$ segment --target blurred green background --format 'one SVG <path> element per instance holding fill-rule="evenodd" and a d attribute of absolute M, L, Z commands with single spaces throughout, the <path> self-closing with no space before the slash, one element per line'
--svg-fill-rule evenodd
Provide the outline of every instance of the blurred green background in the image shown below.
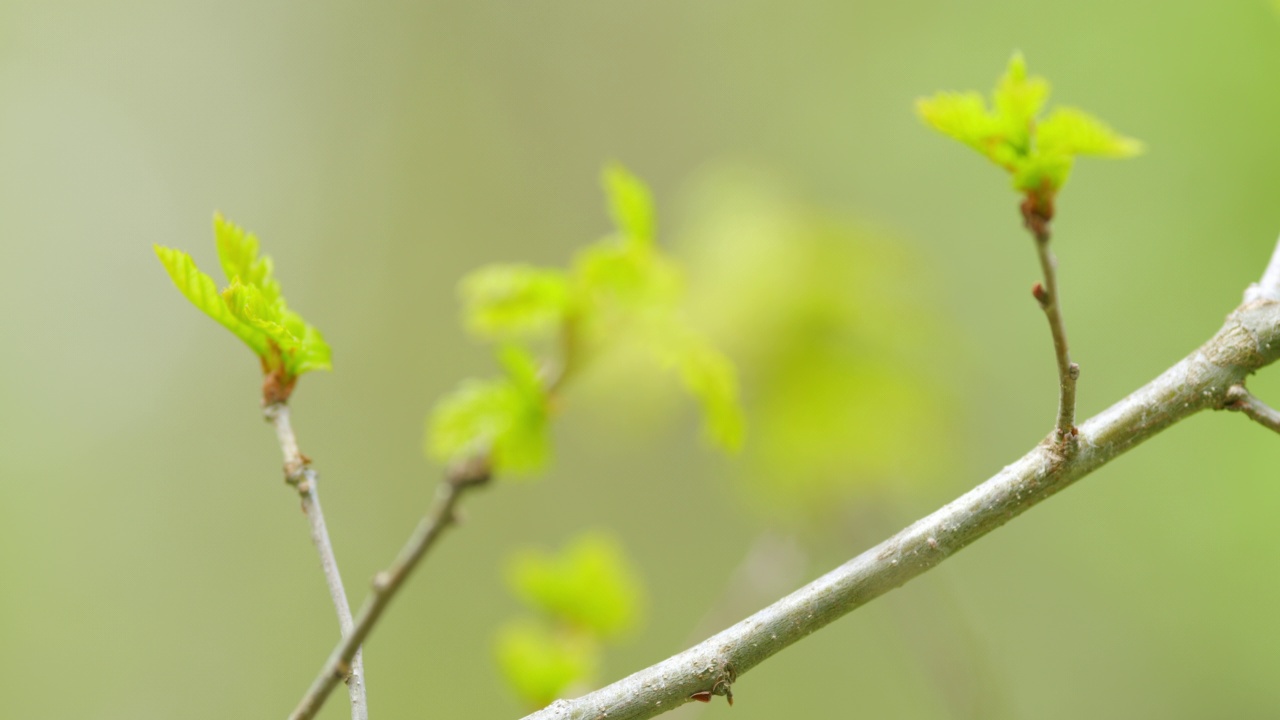
<path fill-rule="evenodd" d="M 698 440 L 696 412 L 665 385 L 604 368 L 572 391 L 556 427 L 557 461 L 538 483 L 503 483 L 467 501 L 467 521 L 429 559 L 367 645 L 368 684 L 375 717 L 519 717 L 524 710 L 500 681 L 491 656 L 495 629 L 522 611 L 501 578 L 505 558 L 519 545 L 557 547 L 585 528 L 611 528 L 648 584 L 647 626 L 608 654 L 600 680 L 611 680 L 666 657 L 868 546 L 1016 459 L 1050 429 L 1056 392 L 1049 334 L 1028 290 L 1038 271 L 1005 176 L 973 153 L 920 126 L 911 103 L 938 89 L 989 89 L 1014 48 L 1054 84 L 1054 99 L 1091 110 L 1150 149 L 1134 162 L 1082 161 L 1060 200 L 1055 240 L 1084 417 L 1099 411 L 1185 354 L 1215 330 L 1269 256 L 1280 222 L 1274 184 L 1280 161 L 1280 23 L 1267 0 L 1220 2 L 755 2 L 73 2 L 6 0 L 0 4 L 0 464 L 0 683 L 10 718 L 281 718 L 294 704 L 337 638 L 335 623 L 295 496 L 281 483 L 279 450 L 258 411 L 258 367 L 249 352 L 180 298 L 151 252 L 152 242 L 183 248 L 212 270 L 214 209 L 261 235 L 291 301 L 333 344 L 335 372 L 305 377 L 292 405 L 304 451 L 317 461 L 331 533 L 355 604 L 427 506 L 439 471 L 422 458 L 422 425 L 431 403 L 463 377 L 493 372 L 489 351 L 460 330 L 454 284 L 470 268 L 497 260 L 558 264 L 609 229 L 596 177 L 604 160 L 617 157 L 654 186 L 664 242 L 688 263 L 692 313 L 741 364 L 753 424 L 745 453 L 725 460 Z M 925 576 L 792 648 L 738 680 L 735 706 L 689 707 L 671 717 L 1111 718 L 1280 716 L 1276 437 L 1234 415 L 1203 415 L 1172 429 Z M 780 253 L 735 266 L 735 233 L 765 235 L 742 246 Z M 1280 371 L 1267 371 L 1252 387 L 1280 403 Z M 323 717 L 348 716 L 338 694 Z M 818 486 L 809 505 L 787 502 Z"/>

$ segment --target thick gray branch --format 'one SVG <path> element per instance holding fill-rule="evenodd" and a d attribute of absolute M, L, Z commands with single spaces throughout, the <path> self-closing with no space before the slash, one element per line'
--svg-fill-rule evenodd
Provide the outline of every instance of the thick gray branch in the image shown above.
<path fill-rule="evenodd" d="M 862 605 L 934 567 L 954 553 L 1159 432 L 1200 410 L 1224 406 L 1229 388 L 1280 356 L 1280 300 L 1263 297 L 1249 301 L 1231 314 L 1217 334 L 1195 352 L 1140 389 L 1080 426 L 1075 447 L 1055 442 L 1053 435 L 985 482 L 877 546 L 781 600 L 690 649 L 606 687 L 574 700 L 560 700 L 524 720 L 636 720 L 653 717 L 688 702 L 695 693 L 726 694 L 733 680 L 782 649 Z"/>
<path fill-rule="evenodd" d="M 354 624 L 349 602 L 343 584 L 318 495 L 318 477 L 301 452 L 291 423 L 289 406 L 282 402 L 266 405 L 264 415 L 275 427 L 284 458 L 285 480 L 297 489 L 302 503 L 302 509 L 310 524 L 312 541 L 317 549 L 326 583 L 337 614 L 341 633 L 345 637 L 352 633 Z M 357 650 L 349 664 L 349 674 L 345 675 L 352 709 L 352 720 L 367 720 L 368 715 L 362 656 Z"/>

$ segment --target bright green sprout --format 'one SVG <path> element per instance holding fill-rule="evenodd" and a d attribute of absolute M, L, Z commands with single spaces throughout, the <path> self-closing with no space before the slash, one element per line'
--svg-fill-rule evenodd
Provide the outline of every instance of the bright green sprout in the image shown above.
<path fill-rule="evenodd" d="M 1043 77 L 1028 75 L 1022 54 L 1015 54 L 993 92 L 992 107 L 988 108 L 980 93 L 943 92 L 917 101 L 917 110 L 924 121 L 937 130 L 968 145 L 1012 174 L 1014 188 L 1026 195 L 1029 209 L 1045 221 L 1052 219 L 1054 198 L 1067 180 L 1076 157 L 1086 155 L 1116 158 L 1133 157 L 1144 150 L 1140 142 L 1120 135 L 1096 118 L 1076 108 L 1058 107 L 1041 118 L 1051 87 Z"/>
<path fill-rule="evenodd" d="M 729 451 L 741 447 L 745 424 L 739 401 L 736 371 L 731 362 L 683 320 L 684 283 L 679 268 L 654 245 L 655 221 L 650 192 L 642 182 L 619 165 L 610 164 L 601 177 L 617 232 L 577 253 L 569 271 L 520 265 L 489 265 L 470 274 L 460 282 L 464 324 L 476 336 L 504 344 L 501 359 L 506 375 L 489 381 L 469 380 L 438 404 L 428 425 L 428 453 L 446 464 L 489 453 L 494 470 L 530 473 L 539 470 L 550 455 L 547 428 L 554 388 L 589 359 L 626 339 L 638 342 L 661 367 L 672 372 L 702 407 L 706 436 Z M 541 373 L 527 344 L 557 339 L 563 355 L 558 373 Z"/>
<path fill-rule="evenodd" d="M 176 286 L 196 307 L 237 336 L 258 355 L 268 382 L 264 384 L 264 398 L 269 402 L 286 401 L 298 377 L 309 370 L 331 370 L 330 349 L 317 329 L 304 321 L 301 316 L 288 308 L 273 274 L 272 260 L 267 256 L 259 256 L 259 239 L 216 214 L 214 220 L 215 236 L 220 263 L 230 283 L 220 293 L 212 278 L 198 269 L 188 253 L 157 245 L 154 250 Z"/>

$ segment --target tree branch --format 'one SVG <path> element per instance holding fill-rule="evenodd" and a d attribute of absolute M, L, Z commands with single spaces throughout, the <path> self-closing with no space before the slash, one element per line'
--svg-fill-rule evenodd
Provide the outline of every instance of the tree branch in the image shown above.
<path fill-rule="evenodd" d="M 338 682 L 360 662 L 359 649 L 405 581 L 444 530 L 456 520 L 456 507 L 467 490 L 487 485 L 492 476 L 491 449 L 485 449 L 449 468 L 440 486 L 436 503 L 422 519 L 390 568 L 376 575 L 372 584 L 372 591 L 362 607 L 352 629 L 334 649 L 316 678 L 291 715 L 289 720 L 308 720 L 317 714 Z M 541 368 L 541 379 L 549 405 L 576 369 L 581 356 L 576 322 L 572 317 L 567 319 L 561 333 L 562 353 L 558 363 L 548 363 Z"/>
<path fill-rule="evenodd" d="M 695 694 L 728 695 L 736 678 L 784 648 L 860 606 L 936 566 L 952 554 L 1161 431 L 1203 409 L 1223 406 L 1230 388 L 1280 356 L 1280 300 L 1265 298 L 1248 301 L 1229 315 L 1223 327 L 1207 343 L 1142 388 L 1080 426 L 1076 445 L 1068 453 L 1052 435 L 987 481 L 828 574 L 692 648 L 604 688 L 574 700 L 560 700 L 524 720 L 636 720 L 650 718 L 690 701 Z"/>
<path fill-rule="evenodd" d="M 352 628 L 329 656 L 320 673 L 290 716 L 290 720 L 307 720 L 314 718 L 337 683 L 351 673 L 359 659 L 359 649 L 384 611 L 410 574 L 446 528 L 456 520 L 456 506 L 466 491 L 486 484 L 491 477 L 487 456 L 451 467 L 440 487 L 435 505 L 423 518 L 391 567 L 375 575 L 370 594 L 361 608 Z"/>
<path fill-rule="evenodd" d="M 1038 284 L 1033 288 L 1033 295 L 1039 303 L 1047 318 L 1052 336 L 1060 385 L 1058 413 L 1054 428 L 1059 441 L 1069 441 L 1074 437 L 1075 425 L 1076 386 L 1080 367 L 1070 360 L 1065 324 L 1062 315 L 1058 292 L 1056 270 L 1057 262 L 1049 246 L 1050 238 L 1048 220 L 1026 215 L 1029 211 L 1025 205 L 1023 210 L 1027 226 L 1033 234 L 1039 260 L 1044 278 L 1044 285 Z"/>
<path fill-rule="evenodd" d="M 1260 281 L 1249 286 L 1244 295 L 1245 302 L 1267 299 L 1280 301 L 1280 242 L 1278 242 L 1268 265 Z"/>
<path fill-rule="evenodd" d="M 1225 399 L 1224 409 L 1240 412 L 1261 425 L 1276 432 L 1280 432 L 1280 412 L 1269 406 L 1253 395 L 1242 385 L 1235 385 L 1229 389 Z"/>
<path fill-rule="evenodd" d="M 302 508 L 311 525 L 311 538 L 318 551 L 326 583 L 338 616 L 341 633 L 344 637 L 352 634 L 353 618 L 325 521 L 318 494 L 318 476 L 301 452 L 291 423 L 289 406 L 282 401 L 264 406 L 264 416 L 275 428 L 284 458 L 285 481 L 296 488 L 302 501 Z M 362 660 L 358 649 L 349 663 L 349 674 L 343 674 L 348 684 L 353 720 L 368 720 L 367 701 Z"/>

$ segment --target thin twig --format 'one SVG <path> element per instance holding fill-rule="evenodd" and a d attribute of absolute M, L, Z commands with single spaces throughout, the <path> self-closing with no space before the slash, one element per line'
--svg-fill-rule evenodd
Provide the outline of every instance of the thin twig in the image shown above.
<path fill-rule="evenodd" d="M 264 409 L 264 415 L 274 426 L 283 453 L 286 482 L 295 487 L 301 499 L 303 511 L 310 523 L 312 540 L 317 549 L 326 583 L 338 616 L 341 633 L 345 637 L 351 634 L 353 627 L 353 618 L 325 521 L 318 493 L 318 476 L 300 450 L 291 423 L 289 405 L 281 402 L 268 404 Z M 349 661 L 349 673 L 344 675 L 347 682 L 352 709 L 352 720 L 367 720 L 368 714 L 362 657 L 357 645 L 357 651 Z"/>
<path fill-rule="evenodd" d="M 1231 387 L 1242 382 L 1248 375 L 1280 358 L 1280 302 L 1265 299 L 1246 303 L 1229 315 L 1223 328 L 1198 350 L 1114 406 L 1082 424 L 1073 452 L 1065 453 L 1060 443 L 1044 442 L 982 484 L 870 550 L 770 606 L 688 650 L 576 700 L 560 700 L 524 720 L 643 720 L 672 709 L 708 692 L 727 696 L 735 679 L 775 653 L 860 606 L 922 574 L 961 549 L 1147 439 L 1203 409 L 1222 406 Z"/>
<path fill-rule="evenodd" d="M 290 720 L 305 720 L 314 718 L 337 683 L 351 671 L 361 646 L 386 608 L 419 562 L 440 536 L 443 531 L 455 522 L 456 506 L 466 491 L 485 485 L 491 479 L 487 456 L 454 466 L 439 487 L 438 496 L 433 508 L 421 521 L 391 567 L 375 576 L 370 594 L 361 608 L 352 628 L 329 656 L 320 673 L 290 716 Z"/>
<path fill-rule="evenodd" d="M 1275 432 L 1280 432 L 1280 412 L 1265 403 L 1252 394 L 1242 385 L 1234 385 L 1228 391 L 1223 408 L 1229 410 L 1240 412 L 1261 425 Z"/>
<path fill-rule="evenodd" d="M 1079 366 L 1070 360 L 1065 324 L 1063 320 L 1057 285 L 1056 259 L 1050 248 L 1050 234 L 1047 221 L 1039 222 L 1028 221 L 1027 226 L 1032 231 L 1044 279 L 1043 285 L 1037 284 L 1033 290 L 1033 295 L 1043 309 L 1049 324 L 1053 341 L 1060 387 L 1058 411 L 1055 427 L 1057 438 L 1061 441 L 1071 440 L 1075 432 L 1076 385 L 1079 374 Z"/>
<path fill-rule="evenodd" d="M 371 593 L 363 605 L 352 629 L 331 653 L 320 672 L 291 715 L 289 720 L 308 720 L 317 714 L 338 682 L 359 660 L 359 649 L 399 589 L 443 531 L 456 520 L 456 507 L 466 490 L 486 485 L 492 477 L 490 450 L 486 449 L 451 467 L 440 485 L 435 505 L 422 519 L 390 568 L 377 574 L 373 580 Z M 581 356 L 578 344 L 575 318 L 566 319 L 562 334 L 562 356 L 558 363 L 548 363 L 541 368 L 541 379 L 549 406 L 572 375 Z"/>

